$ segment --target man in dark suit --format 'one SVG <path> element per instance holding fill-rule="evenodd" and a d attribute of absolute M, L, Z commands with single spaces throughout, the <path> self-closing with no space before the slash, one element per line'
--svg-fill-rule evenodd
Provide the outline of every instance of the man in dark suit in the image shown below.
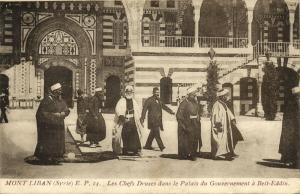
<path fill-rule="evenodd" d="M 149 97 L 145 102 L 142 112 L 141 119 L 140 118 L 141 123 L 144 123 L 145 116 L 147 111 L 148 111 L 148 127 L 150 131 L 146 144 L 143 149 L 148 149 L 152 150 L 152 142 L 154 138 L 155 138 L 159 147 L 161 151 L 163 151 L 165 147 L 161 139 L 160 134 L 160 130 L 164 131 L 163 127 L 162 118 L 162 109 L 166 110 L 169 113 L 173 115 L 175 114 L 172 110 L 162 103 L 159 97 L 159 90 L 157 87 L 153 88 L 153 96 Z"/>

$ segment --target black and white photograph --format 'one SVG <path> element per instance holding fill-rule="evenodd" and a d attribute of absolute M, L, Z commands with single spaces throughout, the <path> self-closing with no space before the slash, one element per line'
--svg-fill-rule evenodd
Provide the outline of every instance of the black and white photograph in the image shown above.
<path fill-rule="evenodd" d="M 300 193 L 300 0 L 107 0 L 89 1 L 85 0 L 65 1 L 6 1 L 0 0 L 0 193 L 148 193 Z"/>

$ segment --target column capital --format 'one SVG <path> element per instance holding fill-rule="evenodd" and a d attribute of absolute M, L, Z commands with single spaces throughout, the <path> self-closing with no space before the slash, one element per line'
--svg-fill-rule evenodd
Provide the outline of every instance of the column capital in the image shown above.
<path fill-rule="evenodd" d="M 192 0 L 192 4 L 193 4 L 195 10 L 199 10 L 200 11 L 203 1 L 204 0 Z"/>
<path fill-rule="evenodd" d="M 247 15 L 248 19 L 248 23 L 252 23 L 253 19 L 253 10 L 249 10 L 248 8 Z"/>
<path fill-rule="evenodd" d="M 289 23 L 293 25 L 295 20 L 295 11 L 293 12 L 290 11 L 289 14 Z"/>
<path fill-rule="evenodd" d="M 291 12 L 295 12 L 297 6 L 298 0 L 285 0 L 286 3 L 289 11 L 291 14 Z"/>

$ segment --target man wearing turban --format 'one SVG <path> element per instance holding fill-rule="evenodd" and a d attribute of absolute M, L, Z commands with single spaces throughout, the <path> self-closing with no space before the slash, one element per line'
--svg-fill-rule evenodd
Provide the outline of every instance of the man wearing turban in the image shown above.
<path fill-rule="evenodd" d="M 37 134 L 38 136 L 37 143 L 34 155 L 45 164 L 52 163 L 59 163 L 63 157 L 65 150 L 65 130 L 64 119 L 69 115 L 70 111 L 61 96 L 62 92 L 61 85 L 59 82 L 51 86 L 49 94 L 42 100 L 39 106 L 36 114 L 37 128 Z"/>

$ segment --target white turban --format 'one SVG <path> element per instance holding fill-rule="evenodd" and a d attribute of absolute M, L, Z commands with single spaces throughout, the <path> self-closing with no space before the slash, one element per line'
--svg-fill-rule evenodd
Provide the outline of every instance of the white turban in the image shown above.
<path fill-rule="evenodd" d="M 218 91 L 217 92 L 217 97 L 222 96 L 223 96 L 229 93 L 230 92 L 226 89 L 222 89 Z"/>
<path fill-rule="evenodd" d="M 102 90 L 102 88 L 100 87 L 96 88 L 95 87 L 95 92 L 101 92 Z"/>
<path fill-rule="evenodd" d="M 60 83 L 57 83 L 51 86 L 51 91 L 53 91 L 61 88 L 62 87 Z"/>
<path fill-rule="evenodd" d="M 296 94 L 300 93 L 300 86 L 296 87 L 295 86 L 292 90 L 292 93 L 295 94 Z"/>
<path fill-rule="evenodd" d="M 133 90 L 133 86 L 129 85 L 128 84 L 125 88 L 125 92 L 133 92 L 134 88 Z"/>

